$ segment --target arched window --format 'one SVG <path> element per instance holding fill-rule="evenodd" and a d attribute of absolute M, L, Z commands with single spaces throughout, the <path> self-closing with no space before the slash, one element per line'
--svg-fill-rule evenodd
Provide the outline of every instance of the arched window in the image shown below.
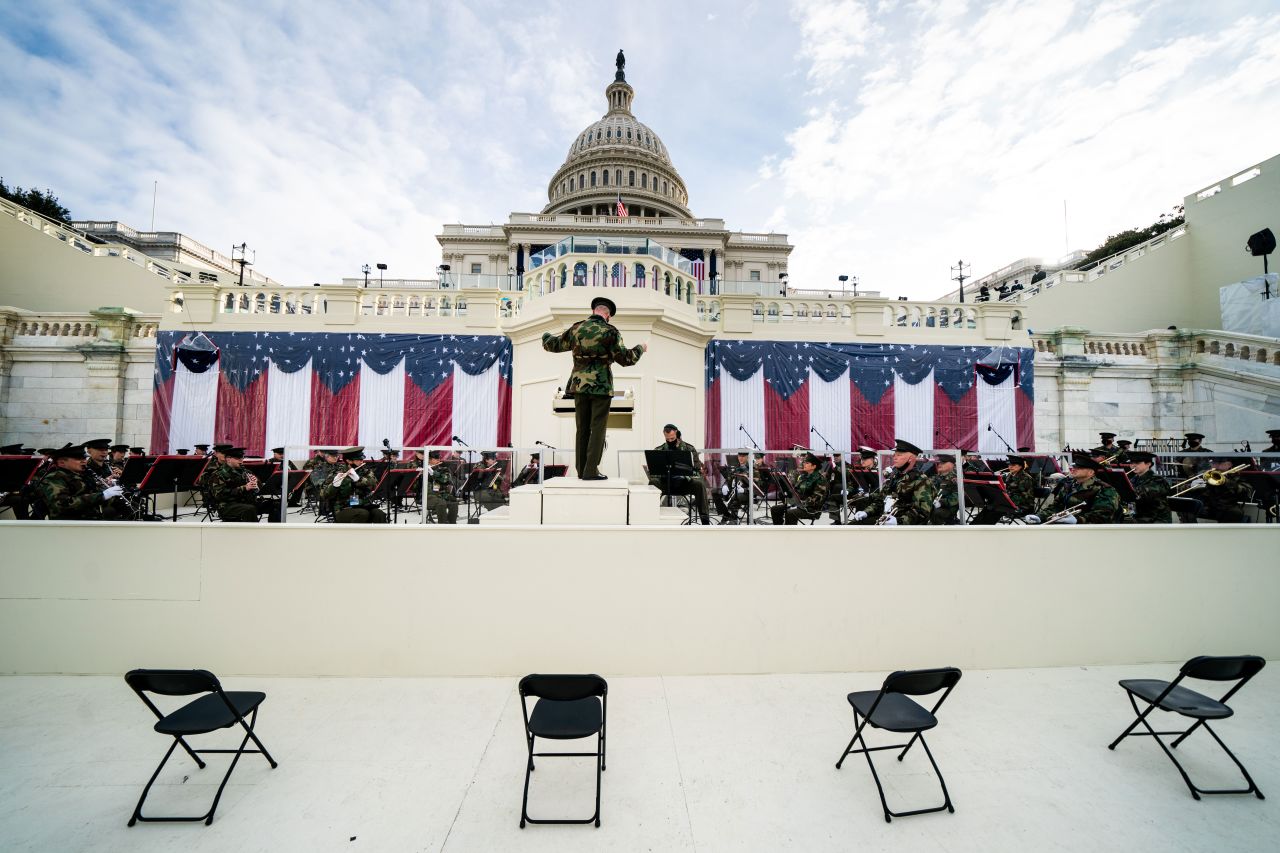
<path fill-rule="evenodd" d="M 632 139 L 632 133 L 631 129 L 628 129 L 627 134 L 628 141 Z"/>
<path fill-rule="evenodd" d="M 581 172 L 578 177 L 578 186 L 579 190 L 583 189 L 585 185 L 585 177 Z"/>
<path fill-rule="evenodd" d="M 646 282 L 646 274 L 644 265 L 640 263 L 636 263 L 634 266 L 634 286 L 639 287 L 644 287 Z"/>
<path fill-rule="evenodd" d="M 605 187 L 609 185 L 609 180 L 610 174 L 606 168 L 602 173 L 602 183 Z"/>
<path fill-rule="evenodd" d="M 628 186 L 635 187 L 635 182 L 636 176 L 634 170 L 629 170 Z"/>
<path fill-rule="evenodd" d="M 669 191 L 668 184 L 667 180 L 664 179 L 662 183 L 662 191 L 664 195 L 669 195 Z"/>
<path fill-rule="evenodd" d="M 622 171 L 618 168 L 615 172 L 615 184 L 621 187 L 622 181 Z"/>
<path fill-rule="evenodd" d="M 574 266 L 573 286 L 586 286 L 587 267 L 586 262 L 579 262 Z"/>
<path fill-rule="evenodd" d="M 606 138 L 611 139 L 612 137 L 612 133 L 611 129 L 607 129 L 606 134 Z"/>
<path fill-rule="evenodd" d="M 590 174 L 590 186 L 594 188 L 597 184 L 597 173 L 593 170 Z"/>
<path fill-rule="evenodd" d="M 647 173 L 641 173 L 641 189 L 647 189 Z"/>

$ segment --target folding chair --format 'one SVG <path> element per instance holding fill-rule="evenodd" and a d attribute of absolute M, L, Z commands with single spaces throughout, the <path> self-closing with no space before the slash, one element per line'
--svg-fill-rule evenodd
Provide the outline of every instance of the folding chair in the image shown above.
<path fill-rule="evenodd" d="M 154 727 L 157 732 L 172 736 L 174 740 L 145 787 L 128 823 L 131 827 L 138 821 L 166 822 L 203 821 L 210 826 L 222 793 L 241 755 L 248 753 L 263 754 L 273 769 L 278 766 L 253 731 L 259 705 L 266 699 L 263 692 L 225 692 L 215 675 L 205 670 L 153 670 L 137 669 L 127 673 L 124 679 L 159 720 Z M 202 770 L 206 766 L 199 754 L 235 753 L 206 815 L 187 817 L 147 817 L 142 814 L 142 806 L 153 784 L 179 744 Z M 238 749 L 211 749 L 193 750 L 184 737 L 231 727 L 238 723 L 246 734 Z M 162 714 L 145 693 L 169 696 L 189 696 L 202 693 L 206 694 L 169 714 Z M 259 749 L 244 749 L 251 739 Z"/>
<path fill-rule="evenodd" d="M 850 692 L 847 697 L 855 717 L 855 733 L 836 765 L 837 770 L 849 754 L 858 753 L 864 754 L 878 790 L 886 823 L 893 818 L 942 811 L 955 812 L 945 782 L 922 733 L 937 726 L 936 713 L 961 677 L 960 669 L 949 668 L 894 672 L 887 677 L 879 691 Z M 900 762 L 918 738 L 940 783 L 944 798 L 942 806 L 895 813 L 889 809 L 883 788 L 871 756 L 872 751 L 903 748 L 897 757 Z M 912 732 L 912 738 L 905 744 L 868 747 L 863 737 L 863 731 L 868 723 L 874 728 L 901 733 Z M 944 691 L 932 709 L 927 710 L 909 697 L 929 695 L 940 691 Z M 854 749 L 854 743 L 861 744 L 860 748 Z"/>
<path fill-rule="evenodd" d="M 1201 800 L 1201 794 L 1255 794 L 1260 800 L 1265 798 L 1244 767 L 1208 724 L 1208 720 L 1226 719 L 1235 713 L 1225 703 L 1265 666 L 1265 660 L 1260 657 L 1248 655 L 1223 657 L 1199 656 L 1186 661 L 1173 682 L 1151 679 L 1122 680 L 1118 683 L 1126 692 L 1137 718 L 1108 748 L 1112 750 L 1127 736 L 1152 736 L 1177 768 L 1195 800 Z M 1201 789 L 1196 786 L 1171 750 L 1202 726 L 1238 767 L 1249 787 L 1241 789 Z M 1146 717 L 1156 708 L 1194 719 L 1194 723 L 1183 732 L 1155 732 Z M 1237 681 L 1218 701 L 1181 685 L 1184 678 L 1222 682 Z M 1160 735 L 1178 735 L 1171 745 L 1166 746 Z M 1142 699 L 1148 706 L 1140 710 L 1136 699 Z M 1132 733 L 1140 723 L 1147 732 Z"/>
<path fill-rule="evenodd" d="M 551 675 L 531 674 L 523 678 L 519 684 L 528 753 L 520 825 L 523 829 L 527 823 L 544 824 L 600 824 L 601 773 L 605 770 L 607 700 L 607 681 L 598 675 Z M 527 807 L 531 773 L 535 770 L 534 757 L 592 756 L 597 757 L 595 811 L 591 817 L 584 819 L 535 819 L 528 816 Z M 598 738 L 596 752 L 534 752 L 535 738 L 562 740 L 586 738 L 594 735 Z M 528 708 L 527 697 L 537 698 L 531 714 Z"/>

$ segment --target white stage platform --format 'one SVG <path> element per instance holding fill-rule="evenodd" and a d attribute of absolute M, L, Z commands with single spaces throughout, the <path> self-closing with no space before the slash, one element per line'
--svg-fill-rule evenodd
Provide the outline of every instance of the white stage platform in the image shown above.
<path fill-rule="evenodd" d="M 833 766 L 853 731 L 846 692 L 879 687 L 884 673 L 698 677 L 609 678 L 609 750 L 602 797 L 602 826 L 518 826 L 524 754 L 516 679 L 300 679 L 224 677 L 227 688 L 266 691 L 257 729 L 280 765 L 273 771 L 256 755 L 241 759 L 212 824 L 125 824 L 142 787 L 168 743 L 121 677 L 0 677 L 0 844 L 7 853 L 294 851 L 459 851 L 699 851 L 880 851 L 938 853 L 1013 851 L 1260 851 L 1272 848 L 1280 832 L 1279 670 L 1269 666 L 1232 701 L 1238 715 L 1215 726 L 1271 800 L 1238 795 L 1193 801 L 1174 768 L 1149 738 L 1128 739 L 1113 753 L 1105 747 L 1133 718 L 1117 679 L 1173 676 L 1176 663 L 1120 667 L 967 671 L 927 737 L 950 787 L 956 811 L 885 821 L 864 759 L 852 755 L 839 772 Z M 588 759 L 543 759 L 535 775 L 530 809 L 536 814 L 588 814 L 595 779 Z M 228 758 L 215 756 L 204 772 L 178 754 L 147 802 L 156 813 L 204 810 Z M 940 796 L 919 748 L 900 764 L 884 751 L 876 755 L 891 803 L 930 805 Z M 1207 784 L 1235 785 L 1234 767 L 1201 732 L 1178 749 L 1193 774 Z"/>

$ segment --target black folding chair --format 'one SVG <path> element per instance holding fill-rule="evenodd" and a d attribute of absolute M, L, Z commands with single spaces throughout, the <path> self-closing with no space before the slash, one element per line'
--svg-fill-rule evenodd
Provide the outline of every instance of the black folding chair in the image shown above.
<path fill-rule="evenodd" d="M 526 823 L 545 824 L 600 824 L 601 773 L 605 770 L 607 700 L 607 681 L 598 675 L 551 675 L 531 674 L 522 679 L 519 685 L 528 751 L 520 827 L 524 828 Z M 585 819 L 535 819 L 528 816 L 527 807 L 531 773 L 535 770 L 534 757 L 596 757 L 596 794 L 594 815 Z M 535 738 L 566 740 L 586 738 L 594 735 L 598 738 L 596 752 L 534 752 Z M 527 703 L 528 696 L 538 699 L 530 713 Z"/>
<path fill-rule="evenodd" d="M 1235 712 L 1225 703 L 1265 666 L 1265 660 L 1257 656 L 1246 655 L 1224 657 L 1198 656 L 1186 662 L 1173 682 L 1151 679 L 1120 680 L 1119 684 L 1126 692 L 1137 718 L 1108 748 L 1112 750 L 1127 736 L 1152 736 L 1177 768 L 1195 800 L 1200 800 L 1202 794 L 1255 794 L 1260 800 L 1265 798 L 1241 763 L 1208 724 L 1208 720 L 1227 719 Z M 1205 729 L 1235 764 L 1248 784 L 1246 789 L 1203 789 L 1196 786 L 1172 751 L 1200 726 Z M 1180 732 L 1155 732 L 1146 717 L 1156 708 L 1196 720 L 1189 728 Z M 1185 678 L 1222 682 L 1237 681 L 1218 701 L 1179 684 Z M 1171 745 L 1166 746 L 1160 735 L 1178 735 Z M 1147 732 L 1132 733 L 1140 723 Z M 1148 704 L 1145 708 L 1139 709 L 1137 698 Z"/>
<path fill-rule="evenodd" d="M 241 755 L 248 753 L 262 754 L 274 769 L 277 764 L 253 731 L 258 707 L 265 699 L 265 693 L 253 691 L 224 692 L 216 676 L 206 670 L 154 670 L 136 669 L 125 675 L 126 681 L 158 719 L 154 727 L 157 732 L 172 736 L 174 740 L 145 787 L 128 823 L 131 827 L 138 821 L 164 822 L 201 821 L 211 825 L 221 795 Z M 206 815 L 187 817 L 147 817 L 142 814 L 142 806 L 153 784 L 179 744 L 202 770 L 206 766 L 199 754 L 235 753 Z M 186 742 L 185 737 L 232 727 L 238 723 L 246 734 L 238 749 L 209 749 L 195 750 Z M 163 714 L 145 693 L 169 696 L 190 696 L 203 693 L 201 697 L 168 714 Z M 251 739 L 259 749 L 244 749 Z"/>
<path fill-rule="evenodd" d="M 955 812 L 945 782 L 922 733 L 937 726 L 936 713 L 961 677 L 960 669 L 949 668 L 894 672 L 887 677 L 879 691 L 850 692 L 847 697 L 855 717 L 855 733 L 836 765 L 840 769 L 844 759 L 855 752 L 864 754 L 878 790 L 886 822 L 893 818 L 942 811 Z M 942 806 L 895 813 L 889 809 L 883 788 L 871 756 L 872 751 L 903 748 L 897 757 L 900 762 L 918 738 L 940 783 L 944 798 Z M 868 747 L 862 735 L 867 723 L 874 728 L 901 733 L 913 733 L 908 743 Z M 942 695 L 930 711 L 908 697 L 930 695 L 942 690 Z M 854 743 L 861 744 L 860 748 L 854 749 Z"/>

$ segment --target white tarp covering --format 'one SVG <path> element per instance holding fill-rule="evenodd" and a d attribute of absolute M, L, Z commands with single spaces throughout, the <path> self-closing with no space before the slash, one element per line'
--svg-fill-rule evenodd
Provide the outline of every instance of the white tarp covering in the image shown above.
<path fill-rule="evenodd" d="M 1258 276 L 1220 288 L 1220 307 L 1224 331 L 1271 337 L 1280 337 L 1280 273 L 1270 273 L 1265 276 Z M 1264 300 L 1263 294 L 1269 281 L 1271 298 Z"/>

